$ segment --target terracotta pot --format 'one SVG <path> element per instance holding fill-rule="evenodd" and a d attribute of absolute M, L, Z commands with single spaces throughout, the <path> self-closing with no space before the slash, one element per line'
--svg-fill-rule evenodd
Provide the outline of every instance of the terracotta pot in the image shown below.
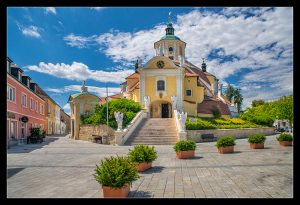
<path fill-rule="evenodd" d="M 219 147 L 218 149 L 219 153 L 223 154 L 226 153 L 233 153 L 234 151 L 234 146 L 227 146 L 225 147 Z"/>
<path fill-rule="evenodd" d="M 264 143 L 250 143 L 250 148 L 253 149 L 264 149 Z"/>
<path fill-rule="evenodd" d="M 280 145 L 283 146 L 292 146 L 292 141 L 279 141 Z"/>
<path fill-rule="evenodd" d="M 152 162 L 148 163 L 144 162 L 145 163 L 139 163 L 137 166 L 139 172 L 141 172 L 152 167 Z"/>
<path fill-rule="evenodd" d="M 107 186 L 102 186 L 103 190 L 103 197 L 106 198 L 127 198 L 128 195 L 130 191 L 130 185 L 128 184 L 124 185 L 123 187 L 119 188 L 114 188 Z"/>
<path fill-rule="evenodd" d="M 193 158 L 195 155 L 195 150 L 190 150 L 186 151 L 180 151 L 176 152 L 176 156 L 178 159 Z"/>

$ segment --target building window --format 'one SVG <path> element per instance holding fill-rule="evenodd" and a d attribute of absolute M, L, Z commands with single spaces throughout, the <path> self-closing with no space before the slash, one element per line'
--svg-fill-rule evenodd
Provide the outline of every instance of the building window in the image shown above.
<path fill-rule="evenodd" d="M 30 109 L 34 109 L 34 106 L 33 108 L 34 105 L 33 100 L 34 99 L 30 98 Z"/>
<path fill-rule="evenodd" d="M 10 63 L 11 62 L 7 61 L 7 73 L 10 73 L 9 69 L 10 67 Z"/>
<path fill-rule="evenodd" d="M 41 103 L 40 105 L 40 113 L 43 114 L 44 114 L 44 107 Z"/>
<path fill-rule="evenodd" d="M 187 89 L 186 92 L 186 96 L 192 96 L 192 90 L 191 89 Z"/>
<path fill-rule="evenodd" d="M 48 114 L 52 113 L 51 112 L 51 108 L 49 103 L 48 105 Z"/>
<path fill-rule="evenodd" d="M 169 47 L 169 52 L 173 52 L 173 47 Z"/>
<path fill-rule="evenodd" d="M 38 101 L 36 101 L 35 104 L 35 111 L 38 112 Z"/>
<path fill-rule="evenodd" d="M 160 91 L 164 91 L 165 89 L 165 81 L 163 80 L 158 80 L 157 83 L 157 90 Z"/>
<path fill-rule="evenodd" d="M 21 137 L 24 138 L 26 137 L 26 123 L 24 122 L 22 122 L 21 127 Z"/>
<path fill-rule="evenodd" d="M 11 87 L 12 86 L 7 85 L 7 99 L 11 101 L 15 102 L 15 88 Z"/>
<path fill-rule="evenodd" d="M 174 60 L 174 57 L 173 56 L 169 56 L 169 59 Z"/>
<path fill-rule="evenodd" d="M 22 94 L 22 106 L 27 107 L 27 95 L 26 94 Z"/>

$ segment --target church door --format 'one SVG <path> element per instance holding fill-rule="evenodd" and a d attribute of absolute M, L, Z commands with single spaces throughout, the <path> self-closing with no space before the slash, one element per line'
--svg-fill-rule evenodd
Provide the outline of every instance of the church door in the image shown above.
<path fill-rule="evenodd" d="M 169 113 L 168 104 L 162 104 L 162 118 L 169 118 Z"/>

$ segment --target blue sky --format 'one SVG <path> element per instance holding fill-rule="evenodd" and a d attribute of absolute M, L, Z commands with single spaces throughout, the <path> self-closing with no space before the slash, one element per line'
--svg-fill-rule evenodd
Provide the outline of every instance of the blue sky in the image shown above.
<path fill-rule="evenodd" d="M 105 83 L 109 88 L 109 94 L 119 93 L 119 84 L 124 81 L 125 77 L 132 73 L 137 56 L 142 57 L 142 65 L 155 55 L 153 47 L 154 42 L 159 40 L 164 34 L 169 12 L 172 12 L 172 20 L 176 35 L 187 43 L 186 52 L 187 59 L 201 68 L 202 58 L 207 58 L 207 70 L 217 76 L 224 84 L 230 83 L 241 88 L 244 99 L 243 108 L 248 107 L 253 99 L 273 100 L 283 95 L 293 94 L 293 9 L 284 7 L 274 8 L 265 7 L 257 8 L 252 7 L 210 8 L 181 7 L 171 8 L 150 8 L 83 7 L 19 7 L 17 8 L 8 8 L 7 17 L 7 55 L 19 66 L 63 108 L 69 113 L 67 101 L 69 95 L 78 92 L 83 80 L 87 80 L 89 91 L 101 96 L 105 96 Z"/>

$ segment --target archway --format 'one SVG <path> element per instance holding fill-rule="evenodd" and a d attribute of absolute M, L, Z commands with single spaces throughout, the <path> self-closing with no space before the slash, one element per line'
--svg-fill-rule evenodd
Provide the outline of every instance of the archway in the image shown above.
<path fill-rule="evenodd" d="M 150 117 L 153 118 L 172 118 L 172 105 L 169 101 L 161 100 L 157 100 L 153 102 L 151 102 L 150 107 Z"/>

